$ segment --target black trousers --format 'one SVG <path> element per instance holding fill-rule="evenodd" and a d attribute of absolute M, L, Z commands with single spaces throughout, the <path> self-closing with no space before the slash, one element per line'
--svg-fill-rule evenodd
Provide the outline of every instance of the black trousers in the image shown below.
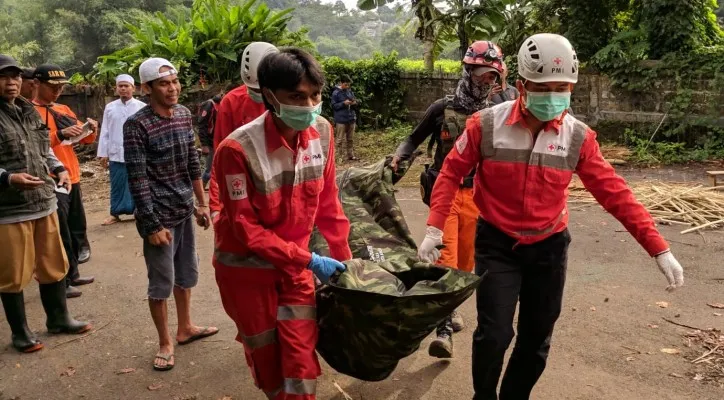
<path fill-rule="evenodd" d="M 56 193 L 58 204 L 58 213 L 60 232 L 65 251 L 69 262 L 69 270 L 66 276 L 66 284 L 69 285 L 71 280 L 78 279 L 80 276 L 78 268 L 78 256 L 81 249 L 89 247 L 86 231 L 87 231 L 86 217 L 82 199 L 82 193 L 80 183 L 72 184 L 72 189 L 70 194 Z"/>
<path fill-rule="evenodd" d="M 504 361 L 504 355 L 514 336 L 513 323 L 516 306 L 520 302 L 519 308 L 516 343 L 501 384 L 500 400 L 521 400 L 528 399 L 533 388 L 545 368 L 555 322 L 560 315 L 566 272 L 568 248 L 571 238 L 567 230 L 532 245 L 515 245 L 516 241 L 488 223 L 478 220 L 475 245 L 475 268 L 478 275 L 488 272 L 476 294 L 478 317 L 478 325 L 473 338 L 473 360 L 472 365 L 475 400 L 498 400 L 496 390 Z"/>

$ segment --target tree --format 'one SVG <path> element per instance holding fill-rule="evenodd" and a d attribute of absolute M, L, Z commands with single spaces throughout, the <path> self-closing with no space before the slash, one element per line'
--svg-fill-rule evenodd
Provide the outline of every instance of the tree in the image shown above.
<path fill-rule="evenodd" d="M 564 4 L 567 8 L 569 20 L 568 30 L 564 33 L 576 49 L 577 55 L 581 60 L 586 61 L 609 43 L 615 32 L 614 18 L 619 12 L 628 8 L 631 0 L 608 0 L 590 1 L 566 0 Z"/>
<path fill-rule="evenodd" d="M 661 58 L 664 54 L 672 52 L 687 52 L 694 48 L 722 43 L 723 33 L 717 22 L 714 12 L 717 8 L 716 0 L 648 0 L 643 2 L 642 17 L 646 27 L 650 49 L 650 57 L 656 59 Z"/>
<path fill-rule="evenodd" d="M 441 39 L 450 41 L 458 39 L 458 58 L 463 58 L 471 42 L 476 39 L 491 38 L 504 23 L 505 19 L 503 12 L 507 6 L 514 4 L 516 0 L 495 0 L 491 1 L 471 0 L 446 0 L 440 8 L 446 10 L 437 17 Z"/>
<path fill-rule="evenodd" d="M 334 13 L 338 16 L 341 16 L 347 13 L 347 9 L 345 4 L 342 0 L 337 0 L 332 9 Z"/>
<path fill-rule="evenodd" d="M 414 31 L 398 26 L 394 26 L 386 31 L 383 35 L 380 44 L 380 48 L 383 54 L 388 54 L 393 52 L 397 52 L 399 57 L 404 58 L 417 58 L 422 52 L 422 47 L 419 41 L 415 40 Z"/>
<path fill-rule="evenodd" d="M 426 71 L 432 71 L 434 67 L 434 60 L 443 49 L 446 41 L 458 40 L 458 53 L 459 59 L 463 57 L 472 40 L 490 38 L 497 32 L 497 26 L 503 24 L 505 17 L 502 12 L 516 0 L 411 0 L 410 7 L 416 18 L 417 29 L 415 35 L 423 44 L 423 58 Z M 380 8 L 391 1 L 385 0 L 358 0 L 358 6 L 362 9 Z"/>

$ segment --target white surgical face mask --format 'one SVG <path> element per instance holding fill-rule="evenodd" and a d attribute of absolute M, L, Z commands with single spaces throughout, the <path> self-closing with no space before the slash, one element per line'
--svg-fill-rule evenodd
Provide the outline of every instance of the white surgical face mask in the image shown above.
<path fill-rule="evenodd" d="M 279 104 L 279 110 L 275 112 L 275 115 L 281 119 L 285 124 L 293 129 L 300 131 L 308 128 L 314 123 L 321 113 L 322 106 L 322 102 L 314 106 L 302 106 L 290 105 L 279 102 L 271 91 L 269 91 L 274 100 Z"/>

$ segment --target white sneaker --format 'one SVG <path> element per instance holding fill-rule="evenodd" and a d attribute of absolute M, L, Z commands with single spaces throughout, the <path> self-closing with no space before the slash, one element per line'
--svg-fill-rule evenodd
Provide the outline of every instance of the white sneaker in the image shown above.
<path fill-rule="evenodd" d="M 465 327 L 465 323 L 463 317 L 457 311 L 453 311 L 451 315 L 453 331 L 456 333 L 462 331 Z"/>

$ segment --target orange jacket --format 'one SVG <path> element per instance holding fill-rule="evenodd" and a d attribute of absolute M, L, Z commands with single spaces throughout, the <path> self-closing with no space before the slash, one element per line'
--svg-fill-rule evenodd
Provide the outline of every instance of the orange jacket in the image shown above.
<path fill-rule="evenodd" d="M 47 106 L 40 105 L 34 102 L 34 105 L 49 130 L 50 144 L 56 156 L 63 164 L 68 172 L 72 184 L 76 184 L 80 182 L 80 168 L 77 156 L 72 145 L 65 145 L 61 144 L 62 140 L 58 136 L 58 130 L 54 119 Z M 77 116 L 68 106 L 54 102 L 51 106 L 54 112 L 66 115 L 77 120 Z M 97 136 L 97 132 L 96 131 L 79 142 L 82 144 L 90 144 L 94 142 Z M 78 120 L 77 125 L 84 125 Z"/>
<path fill-rule="evenodd" d="M 339 201 L 334 158 L 334 143 L 331 126 L 326 119 L 319 117 L 314 125 L 299 133 L 296 145 L 290 147 L 278 132 L 269 113 L 264 115 L 236 131 L 221 143 L 215 154 L 214 170 L 221 183 L 218 188 L 224 206 L 215 224 L 215 251 L 213 261 L 214 266 L 234 267 L 242 274 L 248 273 L 255 278 L 263 281 L 276 278 L 280 272 L 289 277 L 298 277 L 308 266 L 312 256 L 307 246 L 315 224 L 328 243 L 332 258 L 348 261 L 352 256 L 347 240 L 351 228 Z"/>
<path fill-rule="evenodd" d="M 253 101 L 249 96 L 246 85 L 242 85 L 226 94 L 218 106 L 213 135 L 213 146 L 215 150 L 222 141 L 234 131 L 244 125 L 256 119 L 266 111 L 264 104 L 260 104 Z M 212 168 L 212 172 L 209 184 L 209 205 L 211 212 L 218 212 L 221 208 L 218 185 Z"/>
<path fill-rule="evenodd" d="M 517 240 L 521 244 L 535 243 L 566 229 L 568 221 L 567 198 L 572 174 L 576 172 L 585 186 L 606 210 L 618 219 L 652 257 L 667 250 L 669 246 L 656 229 L 653 219 L 643 205 L 638 202 L 624 180 L 602 156 L 594 131 L 568 114 L 546 124 L 536 138 L 530 133 L 523 118 L 520 100 L 504 103 L 477 113 L 467 120 L 466 129 L 446 158 L 433 190 L 428 224 L 442 230 L 460 181 L 472 168 L 476 168 L 474 183 L 474 200 L 483 219 Z"/>

